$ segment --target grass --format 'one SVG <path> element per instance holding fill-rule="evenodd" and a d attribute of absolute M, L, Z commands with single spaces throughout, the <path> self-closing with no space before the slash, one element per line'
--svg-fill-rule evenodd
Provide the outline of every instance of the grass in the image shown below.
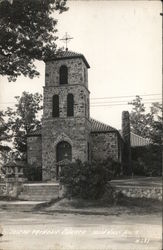
<path fill-rule="evenodd" d="M 141 198 L 136 198 L 120 197 L 117 202 L 117 203 L 108 202 L 104 202 L 100 200 L 95 200 L 73 199 L 69 199 L 65 198 L 61 200 L 57 201 L 53 201 L 40 209 L 46 213 L 52 213 L 52 214 L 56 212 L 65 213 L 89 214 L 113 215 L 130 214 L 134 215 L 139 214 L 139 215 L 152 214 L 161 214 L 162 208 L 162 202 L 157 200 Z M 39 213 L 39 208 L 38 211 Z"/>

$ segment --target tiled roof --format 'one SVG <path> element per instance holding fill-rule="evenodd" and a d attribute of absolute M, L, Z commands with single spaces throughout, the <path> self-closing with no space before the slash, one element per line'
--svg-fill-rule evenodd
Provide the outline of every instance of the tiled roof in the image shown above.
<path fill-rule="evenodd" d="M 150 139 L 146 138 L 144 138 L 141 136 L 137 135 L 132 132 L 130 132 L 130 139 L 131 147 L 148 146 L 146 145 L 149 145 L 151 143 Z M 120 135 L 122 136 L 122 132 L 123 131 L 119 130 Z"/>
<path fill-rule="evenodd" d="M 130 138 L 131 146 L 134 147 L 142 146 L 146 146 L 150 144 L 150 139 L 144 138 L 131 132 L 130 133 Z"/>
<path fill-rule="evenodd" d="M 41 128 L 37 129 L 36 130 L 29 133 L 28 136 L 36 136 L 41 135 L 42 131 L 41 132 Z"/>
<path fill-rule="evenodd" d="M 91 132 L 111 132 L 115 131 L 113 132 L 117 131 L 116 129 L 110 126 L 96 120 L 91 118 L 90 120 L 91 124 Z M 34 131 L 27 135 L 30 136 L 37 136 L 41 135 L 41 129 L 38 129 Z"/>
<path fill-rule="evenodd" d="M 87 68 L 91 68 L 90 67 L 86 59 L 83 54 L 71 51 L 62 51 L 56 55 L 53 56 L 55 57 L 48 59 L 44 60 L 47 61 L 58 60 L 65 59 L 78 58 L 82 58 L 87 67 Z"/>
<path fill-rule="evenodd" d="M 11 167 L 20 166 L 20 167 L 24 166 L 25 162 L 23 161 L 10 161 L 5 164 L 3 165 L 6 167 Z"/>
<path fill-rule="evenodd" d="M 91 132 L 113 132 L 114 130 L 114 132 L 118 131 L 114 128 L 110 126 L 96 120 L 91 118 L 90 120 L 91 122 Z"/>
<path fill-rule="evenodd" d="M 77 57 L 75 56 L 79 57 L 77 56 L 83 56 L 83 54 L 71 51 L 67 50 L 68 51 L 62 51 L 57 55 L 55 56 L 60 58 L 61 57 L 69 57 L 73 56 Z"/>

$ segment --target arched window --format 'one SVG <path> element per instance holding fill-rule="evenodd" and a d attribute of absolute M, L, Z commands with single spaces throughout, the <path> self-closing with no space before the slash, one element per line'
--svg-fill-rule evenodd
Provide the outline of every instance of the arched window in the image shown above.
<path fill-rule="evenodd" d="M 58 143 L 56 149 L 56 158 L 57 162 L 58 163 L 63 166 L 62 163 L 63 165 L 66 160 L 71 161 L 72 161 L 72 149 L 71 145 L 67 142 L 66 141 L 62 141 Z M 56 177 L 58 180 L 59 174 L 59 166 L 57 163 L 56 169 Z"/>
<path fill-rule="evenodd" d="M 68 84 L 68 68 L 64 65 L 63 64 L 60 68 L 59 74 L 60 78 L 59 82 L 61 83 L 59 84 Z"/>
<path fill-rule="evenodd" d="M 57 162 L 63 161 L 66 160 L 70 160 L 71 162 L 72 158 L 72 149 L 71 145 L 67 142 L 66 141 L 62 141 L 57 144 L 56 153 L 56 158 Z"/>
<path fill-rule="evenodd" d="M 53 97 L 52 104 L 52 116 L 55 117 L 59 117 L 59 96 L 58 95 L 54 95 Z"/>
<path fill-rule="evenodd" d="M 74 116 L 74 96 L 72 94 L 68 94 L 67 99 L 67 116 Z"/>

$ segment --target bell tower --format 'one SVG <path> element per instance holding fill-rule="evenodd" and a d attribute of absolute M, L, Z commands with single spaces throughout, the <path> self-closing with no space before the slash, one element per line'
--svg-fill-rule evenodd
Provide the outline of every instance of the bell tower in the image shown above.
<path fill-rule="evenodd" d="M 90 67 L 85 57 L 81 54 L 69 51 L 65 51 L 51 59 L 46 61 L 45 77 L 44 98 L 42 126 L 42 162 L 43 180 L 57 179 L 59 175 L 59 171 L 58 166 L 61 161 L 74 161 L 78 159 L 83 162 L 89 160 L 90 123 L 89 114 L 89 95 L 90 93 L 88 89 L 88 70 Z"/>

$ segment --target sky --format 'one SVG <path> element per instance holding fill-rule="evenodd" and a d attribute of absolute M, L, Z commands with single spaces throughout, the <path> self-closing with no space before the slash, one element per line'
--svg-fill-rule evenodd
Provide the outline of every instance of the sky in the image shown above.
<path fill-rule="evenodd" d="M 134 99 L 136 95 L 140 95 L 148 108 L 153 101 L 161 101 L 162 83 L 162 18 L 160 14 L 162 11 L 161 1 L 93 1 L 68 1 L 69 10 L 59 15 L 55 13 L 54 16 L 58 21 L 58 37 L 62 38 L 66 32 L 73 38 L 68 45 L 69 50 L 84 54 L 91 68 L 88 73 L 91 104 L 90 111 L 91 117 L 119 129 L 121 128 L 121 115 L 123 110 L 131 111 L 131 105 L 126 104 Z M 14 96 L 18 96 L 24 91 L 32 93 L 39 92 L 43 94 L 45 67 L 44 62 L 36 62 L 37 68 L 40 73 L 40 77 L 32 79 L 26 78 L 22 76 L 18 78 L 16 82 L 8 82 L 7 77 L 0 77 L 0 109 L 4 109 L 8 106 L 13 107 L 15 101 Z M 58 46 L 64 46 L 63 42 L 58 39 Z"/>

